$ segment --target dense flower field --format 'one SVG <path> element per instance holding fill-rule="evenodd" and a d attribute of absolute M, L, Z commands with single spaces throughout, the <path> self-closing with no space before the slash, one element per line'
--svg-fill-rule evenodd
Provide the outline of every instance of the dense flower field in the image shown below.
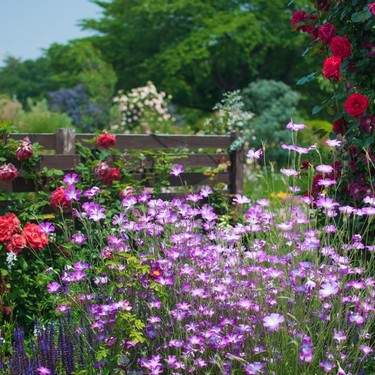
<path fill-rule="evenodd" d="M 219 215 L 211 204 L 212 190 L 208 187 L 171 201 L 165 201 L 128 189 L 116 205 L 107 204 L 102 200 L 105 189 L 93 186 L 82 192 L 78 175 L 67 175 L 51 197 L 51 204 L 60 210 L 61 217 L 53 223 L 26 224 L 22 232 L 16 215 L 8 214 L 0 218 L 14 223 L 6 227 L 12 239 L 3 238 L 6 248 L 12 256 L 7 258 L 9 273 L 28 248 L 37 257 L 46 245 L 56 245 L 56 236 L 63 236 L 74 251 L 59 270 L 45 264 L 46 290 L 55 305 L 56 318 L 39 322 L 27 341 L 21 328 L 15 328 L 12 350 L 1 359 L 0 364 L 5 374 L 113 374 L 315 374 L 321 373 L 358 374 L 373 366 L 373 331 L 375 304 L 373 265 L 374 241 L 369 235 L 375 212 L 375 198 L 369 194 L 364 198 L 362 208 L 343 206 L 326 194 L 335 187 L 332 165 L 307 165 L 302 163 L 301 168 L 285 168 L 280 171 L 285 177 L 288 199 L 276 202 L 266 198 L 253 201 L 245 196 L 235 196 L 227 209 L 232 215 Z M 301 195 L 300 183 L 317 172 L 323 175 L 314 194 Z M 298 158 L 303 155 L 317 152 L 316 147 L 302 148 L 295 145 L 283 145 Z M 291 122 L 286 126 L 295 138 L 305 125 Z M 247 156 L 255 162 L 262 157 L 262 150 L 249 150 Z M 67 209 L 73 211 L 74 227 L 67 219 Z M 170 172 L 177 176 L 183 169 L 175 165 Z M 25 243 L 14 243 L 15 236 L 25 238 Z M 331 140 L 327 143 L 336 148 L 339 142 Z"/>

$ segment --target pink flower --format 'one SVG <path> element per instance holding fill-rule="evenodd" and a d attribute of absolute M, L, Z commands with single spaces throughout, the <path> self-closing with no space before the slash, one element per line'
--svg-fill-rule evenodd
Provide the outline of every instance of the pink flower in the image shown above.
<path fill-rule="evenodd" d="M 254 149 L 250 149 L 247 153 L 246 157 L 251 161 L 255 160 L 259 160 L 263 153 L 262 149 L 258 149 L 257 151 L 254 151 Z"/>
<path fill-rule="evenodd" d="M 263 326 L 269 330 L 270 332 L 277 331 L 279 328 L 280 324 L 284 322 L 286 320 L 285 319 L 282 315 L 275 313 L 273 313 L 268 316 L 265 316 L 263 319 Z"/>
<path fill-rule="evenodd" d="M 184 172 L 184 167 L 181 165 L 176 165 L 171 168 L 170 174 L 177 177 L 178 176 L 182 173 Z"/>
<path fill-rule="evenodd" d="M 21 161 L 26 160 L 32 157 L 33 153 L 33 147 L 28 137 L 24 138 L 20 146 L 17 148 L 16 153 L 16 158 Z"/>
<path fill-rule="evenodd" d="M 371 3 L 368 5 L 369 12 L 370 11 L 374 16 L 375 14 L 375 2 Z"/>
<path fill-rule="evenodd" d="M 320 288 L 319 294 L 321 298 L 326 298 L 332 295 L 336 295 L 339 291 L 339 286 L 337 282 L 333 281 L 328 281 L 321 285 L 321 290 Z"/>
<path fill-rule="evenodd" d="M 18 171 L 16 167 L 11 163 L 7 163 L 9 164 L 4 164 L 0 166 L 0 183 L 1 181 L 5 182 L 9 182 L 13 181 L 17 176 L 18 178 Z"/>
<path fill-rule="evenodd" d="M 292 119 L 286 126 L 286 129 L 296 131 L 303 130 L 306 126 L 307 125 L 301 124 L 295 124 Z"/>

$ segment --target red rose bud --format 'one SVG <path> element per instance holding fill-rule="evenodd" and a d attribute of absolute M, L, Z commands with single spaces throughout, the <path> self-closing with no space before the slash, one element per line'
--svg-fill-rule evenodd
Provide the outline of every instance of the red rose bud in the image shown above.
<path fill-rule="evenodd" d="M 373 132 L 375 127 L 375 115 L 372 115 L 368 114 L 370 115 L 365 115 L 360 118 L 360 123 L 359 125 L 362 130 L 366 133 L 370 133 L 369 134 Z"/>
<path fill-rule="evenodd" d="M 10 182 L 14 180 L 17 176 L 18 178 L 18 171 L 16 167 L 11 163 L 7 163 L 9 164 L 4 164 L 0 166 L 0 181 L 6 182 Z"/>
<path fill-rule="evenodd" d="M 363 114 L 366 110 L 369 104 L 369 101 L 367 97 L 359 93 L 355 93 L 351 95 L 350 95 L 348 99 L 346 101 L 344 105 L 345 110 L 349 115 L 353 117 L 357 117 Z"/>
<path fill-rule="evenodd" d="M 66 194 L 65 195 L 66 189 L 61 186 L 52 192 L 50 198 L 50 202 L 52 206 L 55 210 L 60 210 L 58 209 L 66 210 L 70 208 L 71 204 L 71 200 L 67 199 Z"/>
<path fill-rule="evenodd" d="M 105 131 L 100 135 L 98 136 L 96 144 L 100 147 L 107 148 L 113 147 L 116 143 L 116 139 L 115 135 L 109 133 Z"/>
<path fill-rule="evenodd" d="M 33 147 L 28 137 L 25 137 L 21 144 L 17 149 L 15 154 L 17 159 L 21 161 L 26 160 L 32 157 L 33 153 Z"/>
<path fill-rule="evenodd" d="M 291 26 L 297 31 L 309 32 L 308 30 L 312 31 L 308 28 L 305 26 L 312 26 L 310 25 L 305 25 L 306 21 L 311 20 L 313 20 L 317 18 L 317 16 L 308 13 L 304 10 L 299 10 L 301 11 L 296 11 L 292 16 L 291 22 Z"/>
<path fill-rule="evenodd" d="M 329 44 L 331 40 L 335 35 L 336 31 L 334 26 L 331 24 L 327 23 L 320 26 L 318 32 L 318 36 L 321 41 L 326 44 Z"/>
<path fill-rule="evenodd" d="M 326 59 L 325 60 L 323 66 L 323 70 L 322 70 L 324 77 L 328 79 L 333 79 L 337 83 L 340 79 L 341 61 L 342 61 L 340 57 L 330 57 Z"/>
<path fill-rule="evenodd" d="M 333 125 L 333 129 L 332 129 L 335 133 L 343 135 L 345 134 L 347 126 L 348 126 L 348 120 L 347 122 L 344 118 L 340 118 L 335 120 L 334 119 Z"/>
<path fill-rule="evenodd" d="M 348 58 L 351 54 L 351 44 L 349 40 L 348 40 L 346 36 L 336 36 L 331 39 L 330 44 L 331 51 L 333 56 L 337 57 L 341 57 L 343 59 Z"/>

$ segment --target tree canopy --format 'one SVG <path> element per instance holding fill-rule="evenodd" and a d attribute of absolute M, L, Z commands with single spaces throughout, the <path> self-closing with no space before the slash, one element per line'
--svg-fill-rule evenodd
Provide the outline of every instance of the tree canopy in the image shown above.
<path fill-rule="evenodd" d="M 275 2 L 263 0 L 244 1 L 238 0 L 115 0 L 109 1 L 93 0 L 93 2 L 102 8 L 102 17 L 98 20 L 83 20 L 82 27 L 95 30 L 100 34 L 91 40 L 101 50 L 106 60 L 112 64 L 118 76 L 117 87 L 127 89 L 143 85 L 148 80 L 152 80 L 157 87 L 173 95 L 175 103 L 188 107 L 210 110 L 220 99 L 223 92 L 241 88 L 258 78 L 270 78 L 290 83 L 297 80 L 293 68 L 294 62 L 301 53 L 299 39 L 291 36 L 290 21 L 291 12 L 287 7 L 288 0 Z"/>

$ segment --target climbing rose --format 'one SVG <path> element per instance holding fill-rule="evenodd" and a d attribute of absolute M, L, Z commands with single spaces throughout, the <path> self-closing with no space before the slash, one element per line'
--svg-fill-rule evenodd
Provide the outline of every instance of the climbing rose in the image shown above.
<path fill-rule="evenodd" d="M 24 138 L 21 144 L 17 149 L 15 154 L 17 159 L 21 161 L 26 160 L 32 157 L 33 153 L 33 147 L 28 137 Z"/>
<path fill-rule="evenodd" d="M 330 42 L 330 46 L 331 50 L 333 56 L 337 57 L 341 57 L 343 59 L 348 58 L 351 54 L 351 44 L 349 40 L 348 40 L 346 36 L 334 36 Z"/>
<path fill-rule="evenodd" d="M 8 213 L 0 217 L 0 242 L 3 242 L 10 241 L 12 235 L 19 232 L 20 225 L 20 221 L 14 213 Z"/>
<path fill-rule="evenodd" d="M 17 255 L 26 247 L 27 243 L 25 236 L 22 234 L 13 234 L 11 237 L 10 241 L 7 243 L 6 248 L 8 252 L 11 252 L 16 254 Z"/>
<path fill-rule="evenodd" d="M 335 36 L 335 31 L 336 33 L 335 27 L 331 24 L 327 23 L 320 26 L 318 32 L 318 36 L 321 41 L 326 44 L 329 44 L 332 38 Z"/>
<path fill-rule="evenodd" d="M 52 206 L 55 210 L 63 209 L 64 210 L 68 209 L 71 205 L 71 200 L 67 199 L 66 193 L 66 189 L 61 186 L 52 192 L 50 198 L 50 202 Z"/>
<path fill-rule="evenodd" d="M 113 135 L 105 131 L 103 133 L 98 136 L 96 144 L 100 147 L 107 148 L 113 147 L 116 143 L 116 139 L 115 135 Z"/>
<path fill-rule="evenodd" d="M 346 129 L 347 125 L 348 127 L 348 123 L 344 118 L 340 118 L 335 120 L 334 119 L 333 125 L 333 129 L 332 129 L 335 133 L 343 135 L 345 133 Z"/>
<path fill-rule="evenodd" d="M 39 225 L 31 223 L 27 223 L 24 228 L 23 230 L 23 234 L 26 240 L 27 246 L 31 248 L 33 250 L 39 250 L 45 247 L 48 243 L 48 238 L 46 234 L 44 232 L 40 231 L 40 229 Z"/>
<path fill-rule="evenodd" d="M 371 133 L 374 131 L 375 125 L 375 115 L 365 115 L 360 118 L 360 123 L 359 125 L 362 130 L 367 133 Z"/>
<path fill-rule="evenodd" d="M 115 180 L 120 180 L 121 176 L 120 171 L 116 168 L 111 168 L 107 162 L 100 162 L 98 166 L 95 169 L 95 176 L 103 183 L 107 185 L 111 185 Z"/>
<path fill-rule="evenodd" d="M 327 58 L 324 62 L 323 67 L 323 73 L 324 77 L 328 79 L 333 79 L 337 83 L 340 79 L 341 62 L 341 58 L 339 57 L 333 57 L 335 56 Z"/>
<path fill-rule="evenodd" d="M 10 182 L 16 178 L 17 176 L 18 178 L 18 171 L 16 167 L 11 163 L 7 163 L 9 164 L 4 164 L 0 166 L 0 183 L 1 181 L 6 182 Z"/>
<path fill-rule="evenodd" d="M 366 110 L 369 104 L 369 101 L 367 97 L 359 93 L 355 93 L 351 95 L 350 95 L 348 99 L 346 101 L 344 105 L 345 110 L 349 115 L 353 117 L 357 117 L 363 114 Z"/>

